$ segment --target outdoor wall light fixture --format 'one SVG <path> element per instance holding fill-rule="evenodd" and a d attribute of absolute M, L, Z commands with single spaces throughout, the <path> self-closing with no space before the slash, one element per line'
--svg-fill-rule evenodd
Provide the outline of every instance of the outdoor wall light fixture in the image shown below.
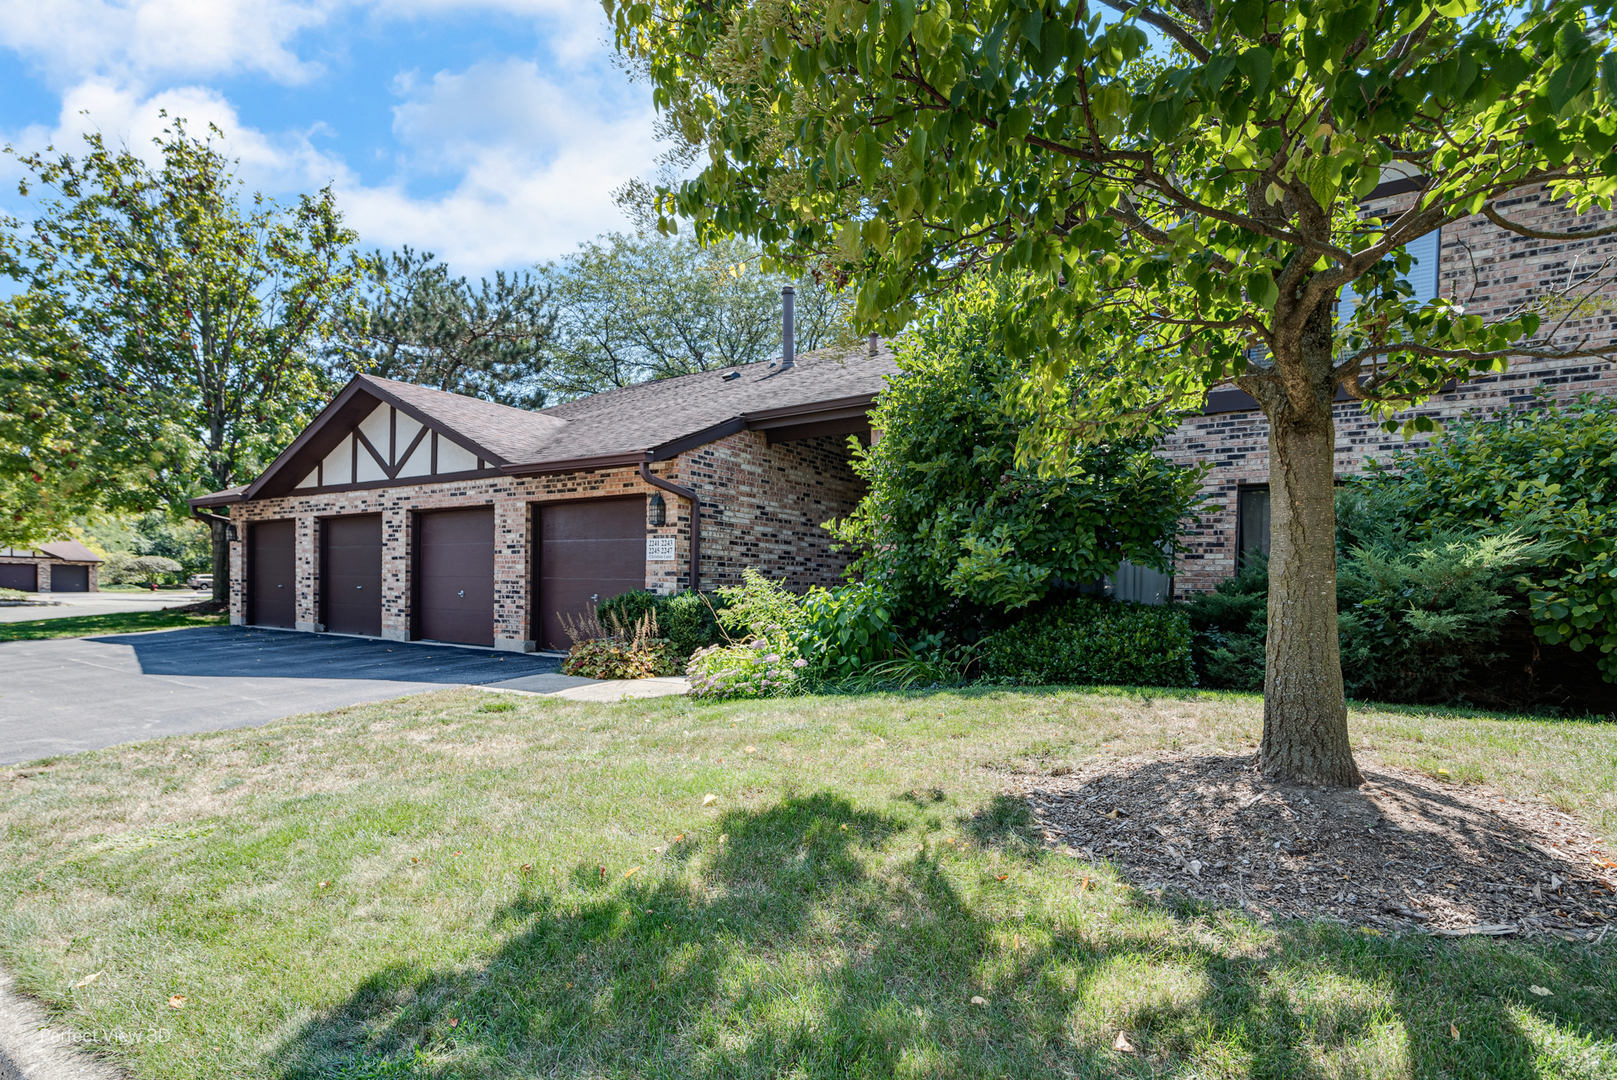
<path fill-rule="evenodd" d="M 661 494 L 654 493 L 650 497 L 648 503 L 648 519 L 651 526 L 663 526 L 666 522 L 666 504 Z"/>
<path fill-rule="evenodd" d="M 226 525 L 224 532 L 224 537 L 226 542 L 234 542 L 238 540 L 238 530 L 236 524 L 232 523 Z"/>

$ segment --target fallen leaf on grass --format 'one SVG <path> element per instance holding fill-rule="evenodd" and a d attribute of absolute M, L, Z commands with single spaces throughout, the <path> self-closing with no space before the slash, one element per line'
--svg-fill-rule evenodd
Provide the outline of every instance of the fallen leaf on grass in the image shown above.
<path fill-rule="evenodd" d="M 702 803 L 704 807 L 709 806 L 717 802 L 719 797 L 715 794 L 709 793 L 703 796 Z"/>
<path fill-rule="evenodd" d="M 525 863 L 520 866 L 520 871 L 525 874 L 530 872 L 532 868 L 530 863 Z"/>
<path fill-rule="evenodd" d="M 632 876 L 642 868 L 638 865 L 631 868 L 623 874 L 623 878 L 627 879 L 627 878 Z"/>
<path fill-rule="evenodd" d="M 86 976 L 74 984 L 74 988 L 81 988 L 92 983 L 104 973 L 104 969 Z"/>
<path fill-rule="evenodd" d="M 323 889 L 329 886 L 329 881 L 321 881 L 318 886 Z"/>
<path fill-rule="evenodd" d="M 1115 1039 L 1113 1045 L 1114 1050 L 1125 1053 L 1132 1053 L 1136 1051 L 1135 1047 L 1128 1038 L 1125 1032 L 1120 1030 Z"/>
<path fill-rule="evenodd" d="M 1452 1040 L 1458 1041 L 1460 1037 L 1460 1033 L 1459 1030 L 1455 1024 L 1451 1023 L 1449 1027 Z"/>
<path fill-rule="evenodd" d="M 459 1022 L 457 1018 L 449 1018 L 448 1023 L 451 1028 L 457 1027 Z"/>
<path fill-rule="evenodd" d="M 1007 874 L 1001 874 L 996 877 L 996 881 L 1003 882 L 1007 880 L 1008 876 Z"/>
<path fill-rule="evenodd" d="M 183 1009 L 187 1001 L 185 996 L 176 994 L 170 997 L 168 1001 L 168 1007 L 175 1009 Z"/>
<path fill-rule="evenodd" d="M 745 753 L 751 754 L 756 752 L 756 746 L 748 745 L 745 749 Z"/>
<path fill-rule="evenodd" d="M 1543 997 L 1552 995 L 1552 991 L 1544 987 L 1536 985 L 1529 985 L 1529 992 L 1537 996 Z"/>
<path fill-rule="evenodd" d="M 718 841 L 721 845 L 727 843 L 728 838 L 728 834 L 720 834 Z"/>
<path fill-rule="evenodd" d="M 971 1004 L 979 1006 L 986 1006 L 988 1003 L 986 999 L 979 995 L 973 995 L 970 1000 Z"/>

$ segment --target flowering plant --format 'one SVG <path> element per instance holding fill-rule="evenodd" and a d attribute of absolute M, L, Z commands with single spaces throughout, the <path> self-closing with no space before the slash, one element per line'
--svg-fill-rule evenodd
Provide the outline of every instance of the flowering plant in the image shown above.
<path fill-rule="evenodd" d="M 799 673 L 806 663 L 784 640 L 771 641 L 767 638 L 754 638 L 744 643 L 704 648 L 693 654 L 687 667 L 690 697 L 716 699 L 785 697 L 800 690 Z"/>

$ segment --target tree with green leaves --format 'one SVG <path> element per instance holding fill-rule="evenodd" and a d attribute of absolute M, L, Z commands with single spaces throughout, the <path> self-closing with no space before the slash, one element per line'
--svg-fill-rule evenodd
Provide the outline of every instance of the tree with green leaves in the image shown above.
<path fill-rule="evenodd" d="M 687 239 L 610 234 L 545 267 L 544 276 L 554 290 L 559 320 L 544 379 L 558 399 L 577 397 L 643 381 L 762 361 L 779 355 L 781 343 L 781 287 L 796 284 L 796 344 L 799 351 L 852 342 L 854 333 L 847 318 L 852 296 L 835 292 L 806 274 L 798 280 L 764 271 L 759 249 L 737 239 L 717 239 L 705 249 Z"/>
<path fill-rule="evenodd" d="M 1076 438 L 1106 436 L 1163 411 L 1198 407 L 1208 388 L 1232 383 L 1254 396 L 1269 421 L 1272 544 L 1262 766 L 1270 777 L 1328 785 L 1360 782 L 1349 745 L 1335 615 L 1332 401 L 1338 386 L 1388 418 L 1456 378 L 1502 369 L 1511 356 L 1576 357 L 1606 352 L 1608 343 L 1566 339 L 1559 327 L 1576 303 L 1483 314 L 1442 298 L 1418 304 L 1406 280 L 1409 242 L 1476 213 L 1524 235 L 1559 237 L 1512 220 L 1495 202 L 1526 185 L 1543 185 L 1577 211 L 1608 207 L 1617 176 L 1613 4 L 1462 0 L 975 0 L 604 0 L 621 48 L 652 86 L 667 127 L 700 151 L 701 174 L 658 193 L 659 212 L 692 218 L 702 239 L 743 233 L 782 263 L 826 262 L 858 285 L 858 317 L 867 327 L 904 325 L 921 298 L 983 267 L 1028 274 L 1021 303 L 1010 307 L 995 336 L 1027 363 L 1030 400 L 1063 400 L 1076 373 L 1081 387 L 1075 412 L 1053 408 L 1025 434 L 1024 454 L 1058 470 Z M 1364 213 L 1358 205 L 1386 174 L 1420 178 L 1398 212 Z M 1339 299 L 1350 284 L 1357 300 L 1339 324 Z"/>
<path fill-rule="evenodd" d="M 66 327 L 60 306 L 46 297 L 22 292 L 0 303 L 0 547 L 30 547 L 71 534 L 74 519 L 91 512 L 139 509 L 145 499 L 142 492 L 155 462 L 184 454 L 184 438 L 164 421 L 136 426 L 116 388 L 87 375 L 86 355 Z"/>
<path fill-rule="evenodd" d="M 89 432 L 140 480 L 119 498 L 131 509 L 159 507 L 183 514 L 187 498 L 254 476 L 304 426 L 329 394 L 316 350 L 325 328 L 353 285 L 352 232 L 343 226 L 330 189 L 282 207 L 258 194 L 242 201 L 232 163 L 213 143 L 223 133 L 210 126 L 208 138 L 197 138 L 177 119 L 155 143 L 159 160 L 154 165 L 128 149 L 110 149 L 99 134 L 85 135 L 85 155 L 19 154 L 30 177 L 20 185 L 23 196 L 37 194 L 40 216 L 28 226 L 8 220 L 3 231 L 4 271 L 23 285 L 29 306 L 58 313 L 52 320 L 17 325 L 18 351 L 38 361 L 71 353 L 74 363 L 69 401 L 76 430 Z M 222 525 L 214 525 L 215 599 L 223 600 L 228 581 Z"/>
<path fill-rule="evenodd" d="M 547 401 L 541 375 L 555 322 L 550 288 L 528 273 L 497 274 L 473 287 L 464 277 L 457 278 L 430 252 L 417 253 L 408 246 L 388 256 L 376 251 L 358 261 L 362 285 L 330 327 L 327 358 L 335 371 L 348 374 L 363 372 L 525 408 L 542 408 Z"/>

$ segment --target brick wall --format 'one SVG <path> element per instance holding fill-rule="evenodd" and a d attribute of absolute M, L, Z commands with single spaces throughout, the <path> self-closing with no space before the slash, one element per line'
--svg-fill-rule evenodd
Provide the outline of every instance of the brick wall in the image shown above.
<path fill-rule="evenodd" d="M 1446 228 L 1441 236 L 1441 294 L 1490 319 L 1503 317 L 1536 295 L 1595 273 L 1597 304 L 1581 318 L 1567 323 L 1557 340 L 1613 341 L 1617 298 L 1602 260 L 1617 257 L 1617 235 L 1575 242 L 1533 240 L 1501 229 L 1479 215 Z M 1268 424 L 1256 410 L 1208 415 L 1186 420 L 1165 442 L 1162 453 L 1179 462 L 1212 464 L 1203 489 L 1211 501 L 1183 539 L 1175 576 L 1176 597 L 1210 590 L 1236 570 L 1236 498 L 1239 485 L 1268 482 Z M 1477 377 L 1399 417 L 1422 414 L 1440 421 L 1471 413 L 1489 413 L 1533 400 L 1533 389 L 1544 385 L 1561 401 L 1584 391 L 1617 393 L 1617 367 L 1605 360 L 1554 361 L 1518 358 L 1505 373 Z M 1336 407 L 1336 472 L 1341 477 L 1361 471 L 1367 458 L 1384 457 L 1404 442 L 1400 434 L 1383 432 L 1357 402 L 1339 402 Z M 1580 218 L 1550 199 L 1545 188 L 1530 186 L 1497 203 L 1502 215 L 1537 229 L 1563 231 L 1574 225 L 1593 227 L 1609 224 L 1612 214 L 1596 212 Z M 1382 213 L 1403 210 L 1414 196 L 1404 195 L 1376 204 Z"/>
<path fill-rule="evenodd" d="M 853 473 L 845 436 L 825 436 L 768 446 L 764 432 L 744 431 L 681 455 L 680 470 L 704 499 L 702 571 L 704 589 L 741 582 L 743 569 L 751 567 L 797 591 L 838 582 L 849 557 L 832 549 L 831 537 L 821 524 L 850 513 L 864 493 L 865 483 Z"/>
<path fill-rule="evenodd" d="M 667 524 L 646 529 L 647 536 L 673 536 L 675 559 L 646 563 L 646 588 L 667 593 L 689 586 L 689 503 L 643 482 L 635 468 L 619 468 L 520 478 L 494 477 L 328 493 L 299 493 L 230 507 L 240 537 L 231 546 L 230 610 L 233 623 L 246 622 L 245 543 L 251 522 L 289 518 L 295 521 L 297 629 L 319 630 L 319 530 L 322 517 L 380 512 L 383 522 L 382 637 L 407 641 L 410 631 L 413 512 L 492 505 L 495 512 L 495 640 L 498 648 L 532 649 L 534 515 L 531 504 L 594 497 L 663 494 L 667 508 Z M 851 511 L 863 488 L 851 471 L 843 440 L 831 436 L 769 447 L 762 433 L 743 432 L 650 467 L 655 476 L 698 490 L 703 507 L 702 586 L 707 589 L 740 581 L 743 567 L 756 566 L 795 589 L 836 582 L 847 559 L 830 551 L 830 539 L 819 523 Z"/>

